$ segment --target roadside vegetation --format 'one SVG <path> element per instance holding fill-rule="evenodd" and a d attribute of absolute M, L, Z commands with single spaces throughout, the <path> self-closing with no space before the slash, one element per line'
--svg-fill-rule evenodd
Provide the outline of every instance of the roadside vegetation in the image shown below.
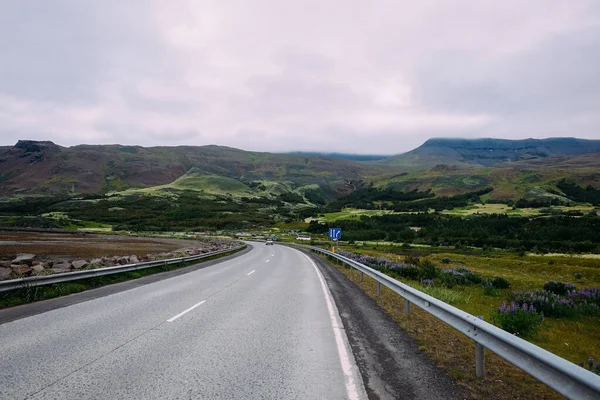
<path fill-rule="evenodd" d="M 418 258 L 413 251 L 401 247 L 343 246 L 344 254 L 381 271 L 424 292 L 471 314 L 483 316 L 485 320 L 575 363 L 599 374 L 600 338 L 596 333 L 600 325 L 599 305 L 600 265 L 594 260 L 571 257 L 524 257 L 501 251 L 492 251 L 483 256 L 449 252 L 431 253 L 418 248 Z M 468 389 L 472 398 L 483 399 L 543 398 L 552 399 L 562 397 L 497 356 L 486 351 L 486 378 L 482 381 L 476 380 L 474 364 L 474 343 L 468 338 L 416 307 L 410 318 L 402 314 L 402 298 L 385 288 L 378 298 L 375 283 L 371 278 L 360 281 L 359 274 L 343 267 L 335 266 L 379 303 L 400 325 L 417 339 L 421 349 L 454 379 Z"/>
<path fill-rule="evenodd" d="M 422 254 L 420 258 L 404 252 L 402 248 L 391 248 L 384 250 L 375 250 L 369 247 L 345 246 L 346 255 L 387 274 L 474 315 L 482 315 L 486 321 L 491 322 L 577 364 L 588 361 L 590 357 L 599 360 L 600 336 L 595 333 L 600 326 L 600 266 L 596 260 L 567 257 L 521 257 L 500 252 L 491 252 L 484 256 L 449 253 Z"/>

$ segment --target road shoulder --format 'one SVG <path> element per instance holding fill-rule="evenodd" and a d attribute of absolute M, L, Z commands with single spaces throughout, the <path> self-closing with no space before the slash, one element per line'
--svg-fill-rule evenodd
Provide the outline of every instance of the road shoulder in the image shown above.
<path fill-rule="evenodd" d="M 336 304 L 349 341 L 364 382 L 369 399 L 461 399 L 465 397 L 461 389 L 422 352 L 414 338 L 404 331 L 367 295 L 341 273 L 320 258 L 311 254 L 310 256 L 318 265 L 326 280 Z"/>

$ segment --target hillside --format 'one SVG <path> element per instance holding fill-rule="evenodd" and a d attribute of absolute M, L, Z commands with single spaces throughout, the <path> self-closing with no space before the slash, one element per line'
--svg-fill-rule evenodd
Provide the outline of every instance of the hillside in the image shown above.
<path fill-rule="evenodd" d="M 495 166 L 503 163 L 527 160 L 544 159 L 554 157 L 566 157 L 600 152 L 600 140 L 588 140 L 572 138 L 552 138 L 546 139 L 508 140 L 504 139 L 430 139 L 421 146 L 407 153 L 392 157 L 384 161 L 386 164 L 409 168 L 430 167 L 441 164 L 454 165 L 463 167 L 474 166 Z"/>
<path fill-rule="evenodd" d="M 136 188 L 148 188 L 162 185 L 185 186 L 191 183 L 177 180 L 193 168 L 205 174 L 229 179 L 224 189 L 225 193 L 235 179 L 239 185 L 245 185 L 253 181 L 287 181 L 294 187 L 317 185 L 329 196 L 348 192 L 366 177 L 393 170 L 391 166 L 373 165 L 331 157 L 250 152 L 222 146 L 207 146 L 151 147 L 108 145 L 83 145 L 71 147 L 62 147 L 50 142 L 19 141 L 14 147 L 0 147 L 0 188 L 4 196 L 23 195 L 93 194 Z"/>
<path fill-rule="evenodd" d="M 381 160 L 366 158 L 362 161 L 308 154 L 279 154 L 252 152 L 221 146 L 150 147 L 110 145 L 85 145 L 63 147 L 50 142 L 19 141 L 15 146 L 0 147 L 0 199 L 39 196 L 60 199 L 96 196 L 123 196 L 156 195 L 177 198 L 177 193 L 192 192 L 206 201 L 251 202 L 268 213 L 279 207 L 279 214 L 297 212 L 296 208 L 307 208 L 324 205 L 364 187 L 392 190 L 396 192 L 428 191 L 434 196 L 449 196 L 494 189 L 484 197 L 489 200 L 505 201 L 522 199 L 567 201 L 557 184 L 564 178 L 583 187 L 600 187 L 600 155 L 600 142 L 577 139 L 556 139 L 515 141 L 491 139 L 464 140 L 452 139 L 433 139 L 411 152 Z"/>

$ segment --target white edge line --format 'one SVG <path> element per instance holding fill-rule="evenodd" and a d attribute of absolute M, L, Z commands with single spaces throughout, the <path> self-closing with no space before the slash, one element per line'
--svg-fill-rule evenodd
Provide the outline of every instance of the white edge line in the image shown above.
<path fill-rule="evenodd" d="M 255 270 L 253 270 L 247 274 L 248 276 L 254 273 L 255 272 L 257 271 Z"/>
<path fill-rule="evenodd" d="M 366 399 L 367 397 L 362 380 L 362 378 L 357 368 L 353 353 L 349 350 L 350 348 L 347 337 L 344 332 L 337 308 L 334 303 L 330 292 L 319 269 L 311 258 L 302 253 L 310 262 L 317 273 L 324 295 L 330 319 L 336 342 L 338 352 L 345 380 L 346 391 L 349 399 L 353 400 Z"/>
<path fill-rule="evenodd" d="M 200 302 L 187 309 L 171 318 L 166 321 L 168 322 L 172 322 L 201 305 L 205 303 L 206 301 L 204 300 Z"/>

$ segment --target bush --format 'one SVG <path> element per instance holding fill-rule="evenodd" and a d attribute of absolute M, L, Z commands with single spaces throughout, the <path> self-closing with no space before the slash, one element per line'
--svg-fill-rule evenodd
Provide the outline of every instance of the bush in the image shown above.
<path fill-rule="evenodd" d="M 488 281 L 484 283 L 483 288 L 483 295 L 486 296 L 496 296 L 498 295 L 498 291 L 497 290 L 492 284 L 490 281 Z"/>
<path fill-rule="evenodd" d="M 492 316 L 493 321 L 506 331 L 521 337 L 528 338 L 536 334 L 539 327 L 543 320 L 543 316 L 539 315 L 533 305 L 524 304 L 520 306 L 513 302 L 510 305 L 502 304 L 497 311 Z"/>
<path fill-rule="evenodd" d="M 438 270 L 436 266 L 430 261 L 429 260 L 425 260 L 418 264 L 420 277 L 422 279 L 427 279 L 431 280 L 437 277 L 438 275 Z"/>
<path fill-rule="evenodd" d="M 444 258 L 440 261 L 444 264 L 449 264 L 451 262 L 450 258 Z"/>
<path fill-rule="evenodd" d="M 452 267 L 453 268 L 441 269 L 440 274 L 442 281 L 446 286 L 451 287 L 450 285 L 458 284 L 461 285 L 479 284 L 483 282 L 483 278 L 478 274 L 464 267 L 460 267 L 456 268 Z"/>
<path fill-rule="evenodd" d="M 571 299 L 566 299 L 554 293 L 547 291 L 541 291 L 518 292 L 513 292 L 510 299 L 518 306 L 523 306 L 524 304 L 531 305 L 539 312 L 541 312 L 546 316 L 560 317 L 572 315 L 575 311 L 575 302 Z"/>
<path fill-rule="evenodd" d="M 555 294 L 563 296 L 567 295 L 569 291 L 574 291 L 576 288 L 574 284 L 565 282 L 560 282 L 550 281 L 545 283 L 543 289 L 549 292 L 555 293 Z"/>
<path fill-rule="evenodd" d="M 498 276 L 493 278 L 490 282 L 493 287 L 497 289 L 506 289 L 510 287 L 511 285 L 509 281 L 503 277 Z"/>
<path fill-rule="evenodd" d="M 583 276 L 583 274 L 579 272 L 576 272 L 574 275 L 575 279 L 577 280 L 581 280 Z"/>

